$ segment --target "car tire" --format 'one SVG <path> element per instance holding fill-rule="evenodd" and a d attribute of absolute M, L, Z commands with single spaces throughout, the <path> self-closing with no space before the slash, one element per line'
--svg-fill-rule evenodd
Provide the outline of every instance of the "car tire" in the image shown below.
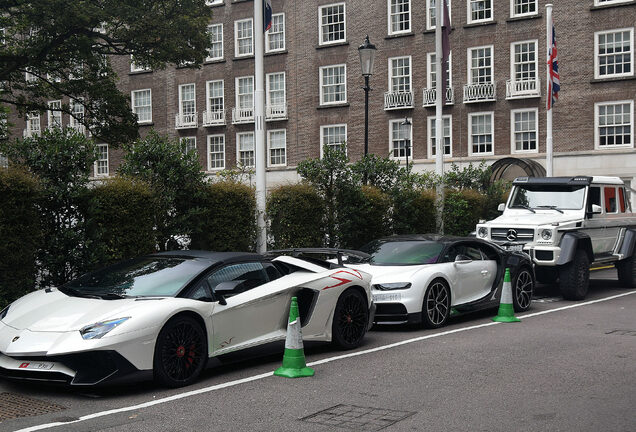
<path fill-rule="evenodd" d="M 355 348 L 360 345 L 368 327 L 369 313 L 368 303 L 366 297 L 359 291 L 353 288 L 349 288 L 342 293 L 338 299 L 334 312 L 332 327 L 332 341 L 334 345 L 341 349 L 347 350 Z"/>
<path fill-rule="evenodd" d="M 172 388 L 190 385 L 199 377 L 207 362 L 207 342 L 206 333 L 201 326 L 194 318 L 185 315 L 173 318 L 165 325 L 158 335 L 155 347 L 153 365 L 154 378 L 159 384 Z"/>
<path fill-rule="evenodd" d="M 529 309 L 531 305 L 535 282 L 531 269 L 527 267 L 522 267 L 515 275 L 512 282 L 513 306 L 515 312 L 523 312 Z"/>
<path fill-rule="evenodd" d="M 565 300 L 581 300 L 585 298 L 589 289 L 589 259 L 585 251 L 579 249 L 576 252 L 573 260 L 559 269 L 559 288 Z"/>
<path fill-rule="evenodd" d="M 636 258 L 633 254 L 632 256 L 626 259 L 620 261 L 616 263 L 618 278 L 621 284 L 622 285 L 628 288 L 632 288 L 636 287 Z"/>
<path fill-rule="evenodd" d="M 445 325 L 450 315 L 450 308 L 451 298 L 449 286 L 443 279 L 435 279 L 428 287 L 425 293 L 422 308 L 422 325 L 426 328 L 438 328 Z"/>

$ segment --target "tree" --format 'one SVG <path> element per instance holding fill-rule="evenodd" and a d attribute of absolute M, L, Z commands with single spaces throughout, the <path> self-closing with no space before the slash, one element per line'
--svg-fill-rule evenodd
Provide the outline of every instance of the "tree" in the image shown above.
<path fill-rule="evenodd" d="M 202 0 L 0 0 L 0 84 L 0 104 L 12 105 L 20 115 L 34 111 L 43 112 L 49 109 L 47 101 L 64 97 L 80 102 L 85 107 L 83 116 L 72 112 L 72 104 L 66 102 L 58 109 L 74 117 L 88 128 L 94 136 L 114 145 L 132 140 L 138 135 L 136 119 L 129 106 L 129 95 L 122 94 L 117 88 L 117 77 L 110 65 L 113 56 L 125 56 L 127 61 L 134 57 L 135 63 L 154 69 L 160 69 L 171 63 L 196 67 L 203 62 L 209 42 L 205 32 L 212 13 Z"/>

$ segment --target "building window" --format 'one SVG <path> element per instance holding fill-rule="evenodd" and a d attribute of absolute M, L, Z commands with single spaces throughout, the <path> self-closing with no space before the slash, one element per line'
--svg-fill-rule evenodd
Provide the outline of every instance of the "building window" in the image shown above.
<path fill-rule="evenodd" d="M 195 95 L 196 93 L 195 88 L 195 84 L 186 84 L 179 86 L 179 113 L 182 117 L 186 123 L 190 123 L 196 120 L 196 106 Z"/>
<path fill-rule="evenodd" d="M 267 78 L 266 82 L 267 84 L 266 105 L 269 106 L 282 107 L 286 104 L 285 81 L 285 72 L 275 73 L 267 74 Z"/>
<path fill-rule="evenodd" d="M 71 115 L 69 119 L 69 127 L 74 128 L 83 133 L 83 124 L 85 109 L 84 105 L 78 100 L 71 100 Z"/>
<path fill-rule="evenodd" d="M 427 13 L 426 22 L 426 26 L 427 30 L 431 30 L 435 29 L 436 25 L 436 12 L 437 14 L 436 5 L 436 0 L 426 0 L 426 9 Z M 447 8 L 449 16 L 449 23 L 452 17 L 451 8 L 451 0 L 447 0 Z"/>
<path fill-rule="evenodd" d="M 108 144 L 97 144 L 97 159 L 95 163 L 95 177 L 102 176 L 109 176 L 109 159 Z"/>
<path fill-rule="evenodd" d="M 629 3 L 633 1 L 634 0 L 595 0 L 594 4 L 596 5 L 594 6 L 608 5 L 624 3 Z"/>
<path fill-rule="evenodd" d="M 322 126 L 320 134 L 321 138 L 321 158 L 323 155 L 325 145 L 326 146 L 332 149 L 337 150 L 341 150 L 346 152 L 347 132 L 347 124 L 340 124 L 338 125 L 334 125 Z"/>
<path fill-rule="evenodd" d="M 286 132 L 285 128 L 280 130 L 274 130 L 268 131 L 268 144 L 269 162 L 269 166 L 282 166 L 286 165 Z"/>
<path fill-rule="evenodd" d="M 452 115 L 443 115 L 442 119 L 443 123 L 443 136 L 444 156 L 452 157 Z M 429 158 L 436 158 L 436 126 L 435 117 L 433 116 L 428 117 L 428 130 L 429 144 L 428 146 Z"/>
<path fill-rule="evenodd" d="M 342 42 L 346 41 L 346 12 L 345 3 L 339 3 L 319 7 L 319 35 L 320 45 Z"/>
<path fill-rule="evenodd" d="M 511 0 L 511 17 L 519 17 L 535 15 L 537 14 L 537 0 Z"/>
<path fill-rule="evenodd" d="M 26 116 L 27 137 L 39 136 L 41 131 L 40 124 L 40 112 L 29 112 Z"/>
<path fill-rule="evenodd" d="M 208 135 L 207 139 L 208 145 L 208 171 L 223 169 L 225 168 L 225 135 Z"/>
<path fill-rule="evenodd" d="M 537 144 L 538 136 L 538 110 L 536 109 L 529 109 L 511 110 L 511 131 L 512 153 L 538 152 Z"/>
<path fill-rule="evenodd" d="M 511 74 L 515 82 L 526 81 L 534 81 L 537 77 L 537 41 L 525 41 L 511 44 L 511 52 L 512 66 Z"/>
<path fill-rule="evenodd" d="M 206 105 L 207 111 L 214 113 L 224 112 L 224 80 L 217 80 L 215 81 L 207 81 L 207 101 Z"/>
<path fill-rule="evenodd" d="M 131 95 L 132 99 L 132 108 L 133 112 L 137 115 L 139 124 L 152 123 L 152 106 L 151 89 L 145 89 L 141 90 L 132 91 Z"/>
<path fill-rule="evenodd" d="M 210 44 L 208 51 L 207 61 L 219 60 L 223 58 L 223 24 L 214 24 L 207 27 Z"/>
<path fill-rule="evenodd" d="M 183 148 L 184 153 L 188 153 L 192 152 L 196 153 L 196 137 L 182 137 L 181 141 Z"/>
<path fill-rule="evenodd" d="M 205 0 L 205 4 L 208 6 L 217 5 L 223 4 L 223 0 Z"/>
<path fill-rule="evenodd" d="M 470 140 L 469 152 L 469 156 L 478 155 L 494 155 L 493 114 L 492 112 L 486 112 L 469 114 L 469 123 L 468 127 Z"/>
<path fill-rule="evenodd" d="M 248 77 L 244 77 L 236 78 L 236 104 L 237 108 L 242 109 L 253 109 L 254 104 L 253 97 L 253 75 Z"/>
<path fill-rule="evenodd" d="M 389 34 L 396 34 L 410 32 L 411 30 L 411 0 L 388 0 Z"/>
<path fill-rule="evenodd" d="M 493 19 L 493 9 L 492 0 L 468 0 L 467 4 L 468 10 L 468 24 L 475 23 L 490 21 Z"/>
<path fill-rule="evenodd" d="M 0 154 L 0 168 L 8 168 L 8 158 L 1 153 Z"/>
<path fill-rule="evenodd" d="M 131 55 L 130 64 L 130 72 L 143 72 L 150 71 L 150 68 L 146 66 L 142 65 L 139 64 L 134 61 L 134 59 L 133 55 Z"/>
<path fill-rule="evenodd" d="M 320 68 L 320 93 L 321 97 L 320 101 L 321 105 L 345 103 L 347 101 L 346 86 L 346 65 L 336 65 L 334 66 L 326 66 Z"/>
<path fill-rule="evenodd" d="M 404 120 L 402 119 L 390 121 L 390 146 L 389 150 L 391 158 L 396 159 L 405 159 L 407 154 L 412 158 L 412 128 L 410 128 L 409 136 L 407 133 L 407 125 L 403 125 Z M 409 122 L 413 119 L 409 118 Z"/>
<path fill-rule="evenodd" d="M 272 15 L 272 20 L 271 27 L 265 34 L 265 44 L 266 52 L 271 52 L 284 51 L 286 47 L 285 44 L 285 15 L 282 13 Z"/>
<path fill-rule="evenodd" d="M 483 46 L 485 47 L 468 48 L 469 73 L 468 80 L 469 84 L 483 84 L 492 82 L 493 73 L 492 69 L 493 59 L 493 46 Z"/>
<path fill-rule="evenodd" d="M 254 167 L 255 163 L 254 138 L 254 132 L 244 132 L 242 133 L 237 133 L 237 151 L 238 157 L 237 159 L 239 164 L 244 167 Z"/>
<path fill-rule="evenodd" d="M 435 53 L 427 53 L 427 59 L 428 63 L 427 66 L 427 70 L 428 88 L 436 88 L 436 69 L 437 65 Z M 446 85 L 447 89 L 452 87 L 452 51 L 449 55 L 447 66 L 447 78 Z"/>
<path fill-rule="evenodd" d="M 411 91 L 411 56 L 404 57 L 390 58 L 389 61 L 389 90 L 393 92 L 398 92 L 403 93 Z"/>
<path fill-rule="evenodd" d="M 62 106 L 61 100 L 52 101 L 48 102 L 49 109 L 47 115 L 48 113 L 48 128 L 62 128 L 62 114 L 61 110 Z"/>
<path fill-rule="evenodd" d="M 236 21 L 235 22 L 235 57 L 249 56 L 253 55 L 253 31 L 252 18 Z"/>
<path fill-rule="evenodd" d="M 629 28 L 595 33 L 595 78 L 604 78 L 626 76 L 631 76 L 634 74 L 633 69 L 634 59 L 633 28 Z"/>
<path fill-rule="evenodd" d="M 596 149 L 622 147 L 633 147 L 634 111 L 634 100 L 627 101 L 623 101 L 599 103 L 595 104 L 595 120 L 596 126 L 595 135 Z"/>

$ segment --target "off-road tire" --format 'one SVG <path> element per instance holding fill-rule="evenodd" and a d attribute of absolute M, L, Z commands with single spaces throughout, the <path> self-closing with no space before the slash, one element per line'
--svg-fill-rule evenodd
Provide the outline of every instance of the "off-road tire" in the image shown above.
<path fill-rule="evenodd" d="M 636 258 L 633 254 L 632 256 L 626 259 L 620 261 L 616 263 L 618 278 L 622 286 L 629 288 L 633 288 L 636 287 Z"/>
<path fill-rule="evenodd" d="M 580 249 L 576 251 L 573 261 L 559 268 L 559 286 L 561 293 L 566 300 L 581 300 L 585 298 L 589 289 L 589 258 L 584 250 Z"/>
<path fill-rule="evenodd" d="M 527 267 L 522 267 L 514 276 L 512 282 L 512 288 L 513 306 L 515 312 L 522 312 L 526 311 L 530 308 L 535 284 L 532 270 Z"/>

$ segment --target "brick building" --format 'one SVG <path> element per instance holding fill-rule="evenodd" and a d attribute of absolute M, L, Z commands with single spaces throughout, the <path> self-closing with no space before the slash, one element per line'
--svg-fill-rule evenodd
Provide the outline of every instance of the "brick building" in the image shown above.
<path fill-rule="evenodd" d="M 329 0 L 307 1 L 273 0 L 274 26 L 266 35 L 265 50 L 268 186 L 297 179 L 294 167 L 303 159 L 320 156 L 322 145 L 340 145 L 344 140 L 351 160 L 361 157 L 364 141 L 364 91 L 357 49 L 367 34 L 377 50 L 369 102 L 369 152 L 405 160 L 404 117 L 408 117 L 413 125 L 410 142 L 416 170 L 434 170 L 434 102 L 435 0 Z M 449 0 L 452 32 L 448 103 L 444 110 L 445 162 L 463 165 L 484 160 L 491 164 L 510 157 L 540 173 L 545 162 L 546 114 L 545 106 L 546 22 L 544 0 Z M 553 113 L 554 175 L 620 175 L 636 189 L 636 153 L 634 149 L 634 102 L 636 98 L 635 52 L 636 0 L 559 0 L 553 8 L 562 89 Z M 188 139 L 189 147 L 197 150 L 203 169 L 210 173 L 235 166 L 237 160 L 249 165 L 254 161 L 253 111 L 253 2 L 248 0 L 211 0 L 210 50 L 207 62 L 198 70 L 174 67 L 159 72 L 139 69 L 127 58 L 114 59 L 114 68 L 119 74 L 122 91 L 131 94 L 131 106 L 138 115 L 142 136 L 152 127 L 161 132 Z M 57 121 L 66 125 L 69 120 L 44 113 L 17 124 L 14 133 L 33 133 Z M 96 167 L 96 176 L 113 173 L 121 156 L 102 145 L 102 158 Z M 512 165 L 504 175 L 508 177 L 524 173 L 520 168 Z"/>

